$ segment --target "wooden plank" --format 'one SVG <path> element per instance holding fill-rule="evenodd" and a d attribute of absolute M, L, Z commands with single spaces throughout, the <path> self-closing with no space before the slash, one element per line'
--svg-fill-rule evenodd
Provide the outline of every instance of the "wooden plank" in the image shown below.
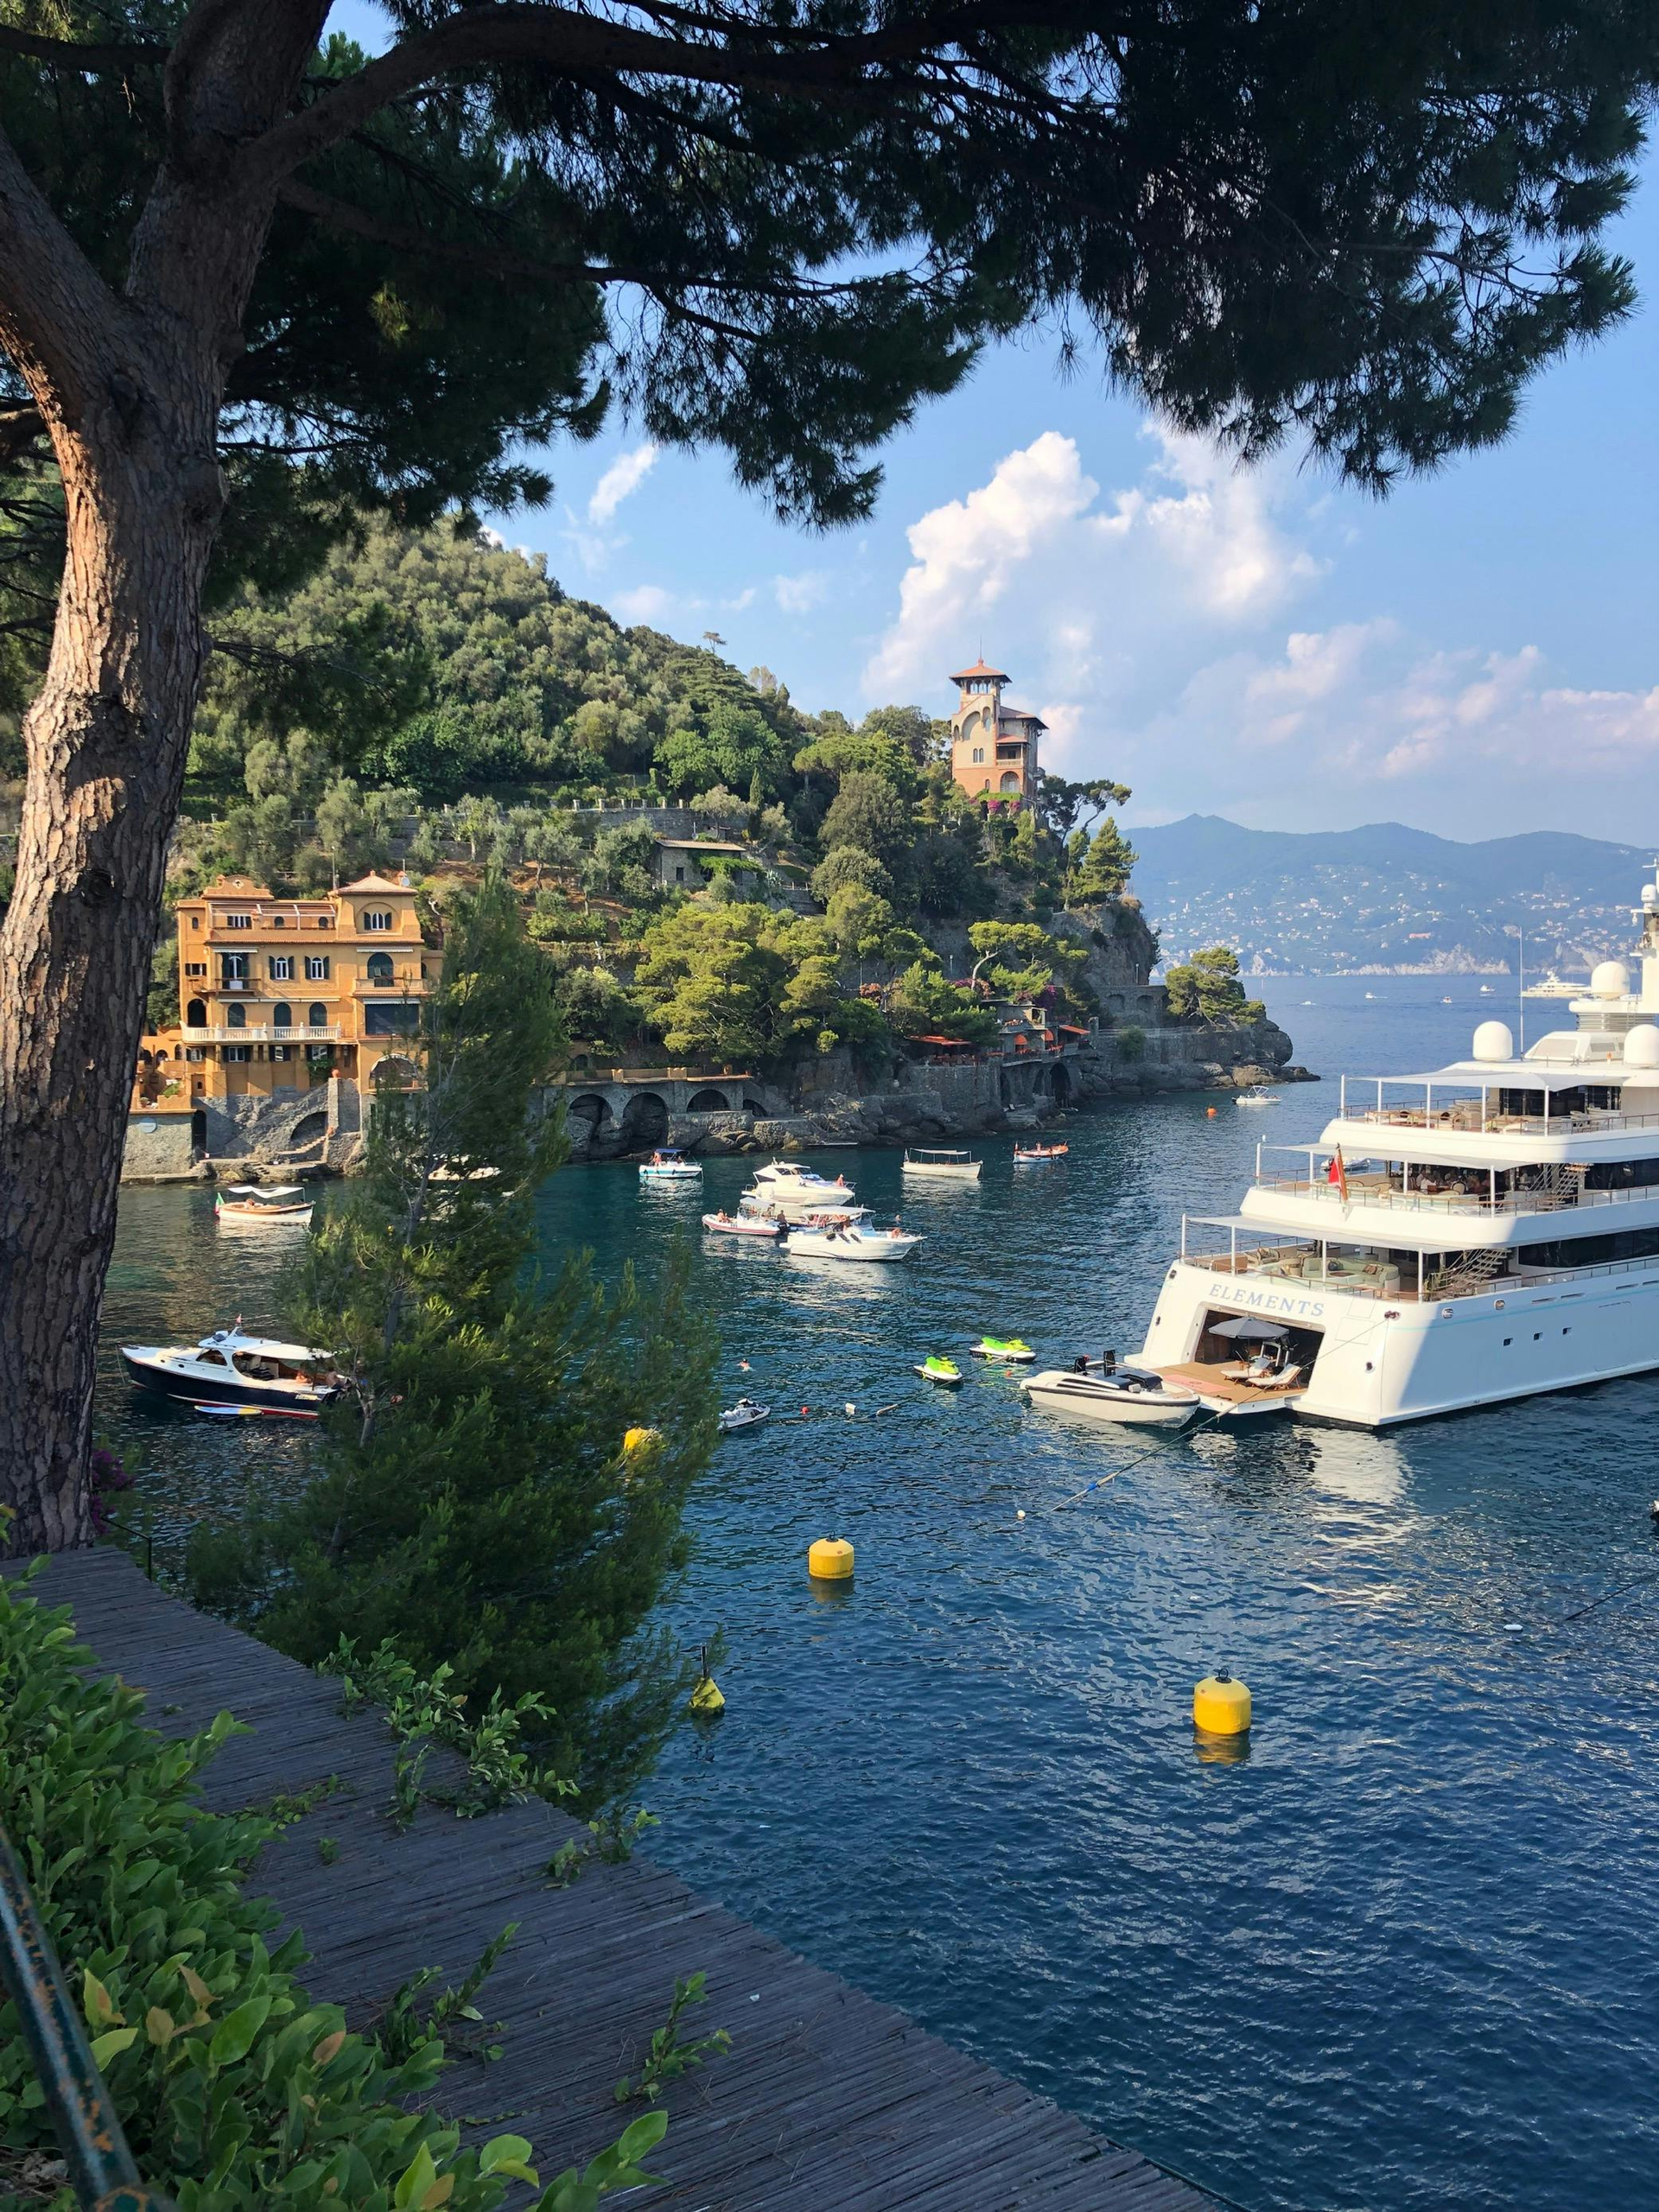
<path fill-rule="evenodd" d="M 147 1693 L 152 1723 L 169 1735 L 192 1734 L 229 1709 L 253 1730 L 229 1743 L 202 1778 L 213 1809 L 242 1808 L 338 1775 L 348 1786 L 274 1840 L 255 1878 L 309 1945 L 308 1986 L 364 2024 L 420 1967 L 456 1980 L 508 1921 L 518 1929 L 483 1996 L 486 2012 L 504 2021 L 503 2059 L 486 2071 L 458 2061 L 437 2092 L 441 2108 L 531 2136 L 546 2168 L 583 2161 L 613 2137 L 626 2116 L 612 2093 L 664 2017 L 675 1975 L 705 1971 L 710 1995 L 692 2028 L 730 2031 L 732 2052 L 671 2087 L 671 2132 L 654 2163 L 670 2177 L 641 2204 L 692 2212 L 1203 2212 L 1214 2200 L 787 1950 L 641 1856 L 619 1866 L 591 1864 L 575 1885 L 554 1889 L 544 1869 L 561 1841 L 582 1831 L 556 1809 L 535 1803 L 467 1823 L 429 1805 L 401 1832 L 390 1821 L 393 1749 L 378 1718 L 342 1716 L 336 1687 L 149 1584 L 124 1554 L 105 1549 L 54 1560 L 36 1586 L 43 1601 L 73 1603 L 78 1632 L 102 1663 Z M 325 1835 L 338 1846 L 327 1864 L 316 1849 Z"/>

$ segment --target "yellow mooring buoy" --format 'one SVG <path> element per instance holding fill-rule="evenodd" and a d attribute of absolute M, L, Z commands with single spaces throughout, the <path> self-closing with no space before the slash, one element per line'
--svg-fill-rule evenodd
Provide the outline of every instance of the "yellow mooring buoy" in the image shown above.
<path fill-rule="evenodd" d="M 626 1431 L 623 1441 L 624 1453 L 632 1454 L 661 1440 L 661 1433 L 653 1427 L 631 1427 Z"/>
<path fill-rule="evenodd" d="M 854 1546 L 845 1539 L 817 1539 L 809 1548 L 809 1575 L 823 1580 L 845 1580 L 854 1576 Z"/>
<path fill-rule="evenodd" d="M 700 1677 L 694 1688 L 689 1701 L 692 1713 L 710 1716 L 722 1713 L 725 1708 L 725 1698 L 713 1678 L 705 1675 Z"/>
<path fill-rule="evenodd" d="M 1218 1670 L 1194 1686 L 1192 1712 L 1194 1726 L 1209 1735 L 1234 1736 L 1248 1732 L 1251 1726 L 1252 1705 L 1249 1689 L 1224 1670 Z"/>

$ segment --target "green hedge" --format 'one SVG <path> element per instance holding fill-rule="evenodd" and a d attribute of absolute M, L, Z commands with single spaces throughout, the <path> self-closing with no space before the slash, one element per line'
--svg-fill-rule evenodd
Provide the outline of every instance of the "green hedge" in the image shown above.
<path fill-rule="evenodd" d="M 430 2092 L 444 2061 L 435 2037 L 393 2065 L 373 2040 L 348 2031 L 340 2007 L 314 2003 L 295 1977 L 306 1955 L 298 1932 L 269 1950 L 276 1907 L 243 1895 L 244 1870 L 276 1828 L 268 1817 L 209 1815 L 199 1805 L 198 1774 L 238 1725 L 226 1713 L 189 1742 L 168 1743 L 142 1726 L 143 1696 L 118 1680 L 89 1673 L 94 1656 L 74 1642 L 69 1607 L 49 1609 L 32 1597 L 24 1580 L 0 1585 L 0 1811 L 73 1992 L 80 1994 L 99 2062 L 145 2180 L 173 2196 L 181 2212 L 252 2212 L 255 2206 L 370 2212 L 490 2212 L 514 2180 L 540 2184 L 524 2139 L 503 2135 L 478 2151 L 460 2148 L 456 2128 L 404 2103 Z M 10 2003 L 0 2007 L 0 2202 L 17 2154 L 53 2149 L 50 2120 Z M 636 2163 L 660 2139 L 665 2122 L 656 2112 L 641 2118 L 585 2171 L 563 2173 L 535 2200 L 540 2212 L 588 2212 L 606 2192 L 648 2180 Z"/>

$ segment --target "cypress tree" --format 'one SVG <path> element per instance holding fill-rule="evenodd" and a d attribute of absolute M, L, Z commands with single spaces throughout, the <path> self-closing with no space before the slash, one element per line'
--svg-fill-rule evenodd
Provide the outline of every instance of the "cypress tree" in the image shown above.
<path fill-rule="evenodd" d="M 367 1651 L 385 1640 L 422 1672 L 448 1661 L 469 1702 L 537 1691 L 553 1709 L 537 1750 L 576 1780 L 589 1804 L 619 1795 L 648 1767 L 683 1696 L 689 1675 L 652 1614 L 688 1557 L 682 1508 L 713 1446 L 712 1336 L 690 1300 L 683 1253 L 647 1292 L 629 1272 L 607 1297 L 579 1254 L 543 1278 L 535 1265 L 535 1194 L 565 1149 L 557 1120 L 537 1109 L 562 1039 L 548 965 L 525 940 L 513 893 L 495 876 L 451 909 L 442 979 L 424 1011 L 422 1078 L 374 1100 L 364 1173 L 313 1235 L 296 1281 L 296 1320 L 305 1341 L 334 1347 L 354 1385 L 324 1417 L 319 1471 L 303 1494 L 194 1540 L 188 1569 L 197 1600 L 309 1664 L 324 1659 L 345 1634 Z"/>

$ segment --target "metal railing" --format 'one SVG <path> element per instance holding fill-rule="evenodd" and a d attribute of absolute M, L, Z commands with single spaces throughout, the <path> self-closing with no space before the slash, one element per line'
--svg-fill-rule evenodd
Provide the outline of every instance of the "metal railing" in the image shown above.
<path fill-rule="evenodd" d="M 1495 1198 L 1465 1192 L 1403 1192 L 1394 1183 L 1372 1183 L 1351 1173 L 1348 1178 L 1348 1198 L 1344 1201 L 1340 1187 L 1322 1178 L 1313 1179 L 1262 1173 L 1255 1178 L 1254 1187 L 1341 1206 L 1376 1206 L 1396 1210 L 1471 1214 L 1489 1218 L 1578 1211 L 1611 1204 L 1659 1202 L 1659 1185 L 1643 1185 L 1618 1189 L 1582 1189 L 1576 1193 L 1541 1191 L 1510 1192 Z"/>
<path fill-rule="evenodd" d="M 1287 1245 L 1209 1255 L 1181 1253 L 1179 1263 L 1219 1274 L 1272 1276 L 1307 1287 L 1395 1301 L 1450 1302 L 1463 1297 L 1502 1294 L 1611 1276 L 1627 1276 L 1646 1269 L 1646 1280 L 1659 1288 L 1659 1255 L 1590 1263 L 1578 1268 L 1526 1270 L 1492 1276 L 1476 1287 L 1463 1287 L 1469 1270 L 1465 1262 L 1426 1276 L 1421 1291 L 1402 1281 L 1394 1288 L 1371 1286 L 1341 1268 L 1303 1274 L 1287 1268 L 1284 1262 L 1299 1256 L 1314 1257 L 1318 1248 Z M 1507 1248 L 1495 1248 L 1495 1256 L 1503 1256 Z"/>
<path fill-rule="evenodd" d="M 110 2096 L 94 2061 L 82 2020 L 65 1984 L 61 1968 L 11 1845 L 0 1830 L 0 1979 L 17 2012 L 22 2039 L 41 2085 L 76 2198 L 85 2212 L 173 2212 L 171 2202 L 143 2183 Z"/>
<path fill-rule="evenodd" d="M 187 1026 L 181 1032 L 186 1044 L 230 1042 L 333 1042 L 340 1039 L 340 1024 L 280 1026 L 266 1024 Z"/>

